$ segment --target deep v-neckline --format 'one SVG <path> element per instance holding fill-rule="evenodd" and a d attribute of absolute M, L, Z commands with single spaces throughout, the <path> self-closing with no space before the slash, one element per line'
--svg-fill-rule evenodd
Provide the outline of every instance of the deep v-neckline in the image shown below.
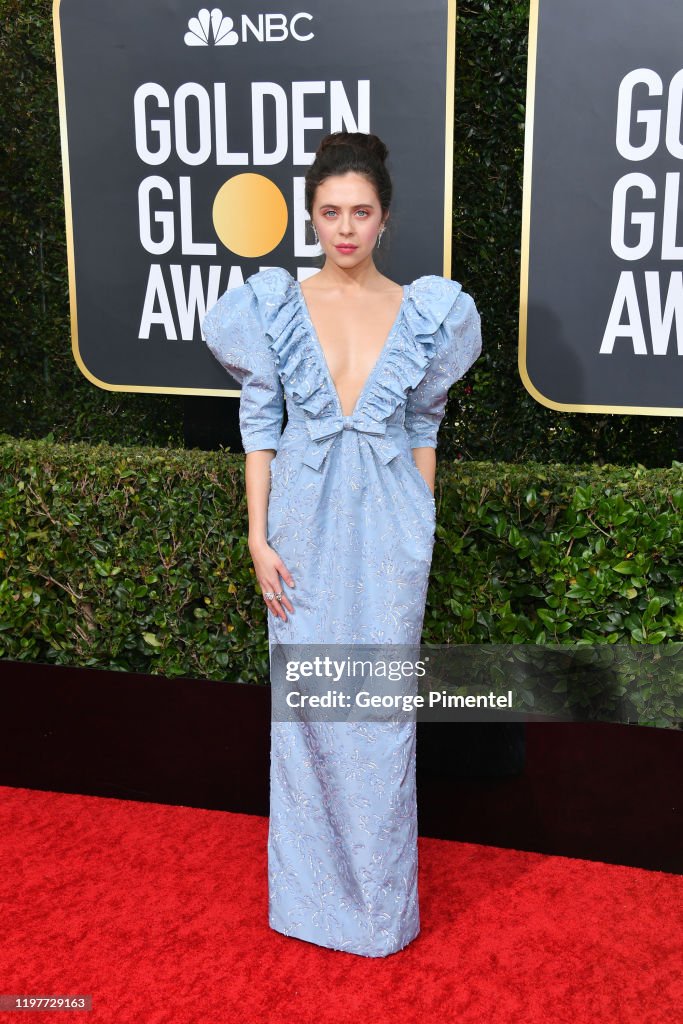
<path fill-rule="evenodd" d="M 361 402 L 373 379 L 380 367 L 388 351 L 395 332 L 401 320 L 408 291 L 408 285 L 402 285 L 403 294 L 397 314 L 384 342 L 377 359 L 366 378 L 351 413 L 347 415 L 343 411 L 341 400 L 338 391 L 331 374 L 327 360 L 309 310 L 300 282 L 295 280 L 302 309 L 305 317 L 331 391 L 335 399 L 339 414 L 343 417 L 348 419 L 355 415 L 359 409 Z"/>

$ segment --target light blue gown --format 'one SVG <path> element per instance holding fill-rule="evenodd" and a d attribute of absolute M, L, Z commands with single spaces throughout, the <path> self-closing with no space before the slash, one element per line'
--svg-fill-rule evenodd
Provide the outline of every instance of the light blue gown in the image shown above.
<path fill-rule="evenodd" d="M 449 387 L 468 370 L 481 351 L 480 320 L 474 303 L 457 282 L 429 274 L 406 286 L 400 311 L 350 416 L 344 414 L 298 282 L 283 268 L 272 268 L 252 275 L 245 284 L 223 293 L 201 324 L 210 351 L 241 387 L 240 427 L 244 450 L 274 449 L 266 536 L 293 576 L 296 586 L 280 585 L 296 610 L 285 621 L 267 612 L 270 644 L 420 644 L 434 539 L 435 501 L 413 459 L 411 448 L 436 445 Z M 276 931 L 331 948 L 371 957 L 382 957 L 404 948 L 420 931 L 417 883 L 417 814 L 415 780 L 416 722 L 272 721 L 268 850 L 269 924 Z M 289 421 L 281 432 L 285 399 Z"/>

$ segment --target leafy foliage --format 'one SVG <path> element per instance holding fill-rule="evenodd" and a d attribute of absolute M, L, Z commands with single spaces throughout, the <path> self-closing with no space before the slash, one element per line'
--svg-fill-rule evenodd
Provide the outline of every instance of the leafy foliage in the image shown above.
<path fill-rule="evenodd" d="M 429 606 L 425 621 L 425 638 L 438 643 L 612 643 L 624 641 L 653 644 L 683 638 L 683 565 L 679 556 L 683 540 L 683 467 L 653 470 L 612 467 L 470 463 L 439 472 L 437 534 Z"/>
<path fill-rule="evenodd" d="M 267 610 L 258 590 L 247 542 L 243 457 L 218 453 L 5 439 L 0 442 L 0 564 L 0 658 L 109 669 L 264 683 L 268 682 Z M 609 467 L 521 466 L 472 462 L 450 467 L 440 464 L 437 480 L 437 535 L 423 637 L 425 644 L 622 644 L 667 646 L 683 640 L 683 568 L 680 557 L 683 529 L 683 466 L 654 470 Z M 651 725 L 673 718 L 682 692 L 667 677 L 658 688 L 651 680 L 637 711 Z"/>

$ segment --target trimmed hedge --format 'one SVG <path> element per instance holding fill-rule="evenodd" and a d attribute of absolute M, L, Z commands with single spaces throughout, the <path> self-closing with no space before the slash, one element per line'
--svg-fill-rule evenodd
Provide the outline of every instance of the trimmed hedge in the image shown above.
<path fill-rule="evenodd" d="M 0 658 L 104 669 L 268 683 L 266 615 L 248 550 L 243 457 L 211 452 L 61 444 L 5 438 L 0 441 L 0 561 L 4 569 L 0 590 Z M 437 644 L 602 644 L 667 645 L 683 639 L 683 583 L 682 548 L 683 466 L 665 470 L 467 463 L 452 466 L 440 461 L 437 476 L 437 535 L 422 641 Z M 645 695 L 639 720 L 660 725 L 676 717 L 681 692 L 665 689 Z"/>

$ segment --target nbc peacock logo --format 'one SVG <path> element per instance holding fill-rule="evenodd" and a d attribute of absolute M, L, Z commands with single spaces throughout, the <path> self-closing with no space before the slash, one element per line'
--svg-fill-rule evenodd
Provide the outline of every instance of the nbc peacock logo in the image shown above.
<path fill-rule="evenodd" d="M 187 46 L 231 46 L 239 43 L 239 37 L 234 28 L 234 23 L 232 18 L 224 16 L 220 9 L 214 8 L 213 10 L 201 9 L 196 16 L 189 19 L 187 32 L 184 39 Z"/>
<path fill-rule="evenodd" d="M 201 8 L 197 15 L 190 18 L 188 22 L 188 29 L 184 37 L 185 44 L 192 47 L 233 46 L 240 42 L 275 43 L 291 39 L 296 42 L 307 42 L 313 39 L 315 34 L 309 29 L 314 18 L 311 14 L 303 11 L 290 16 L 280 13 L 260 13 L 249 16 L 244 14 L 231 17 L 224 15 L 220 8 L 211 9 Z"/>

